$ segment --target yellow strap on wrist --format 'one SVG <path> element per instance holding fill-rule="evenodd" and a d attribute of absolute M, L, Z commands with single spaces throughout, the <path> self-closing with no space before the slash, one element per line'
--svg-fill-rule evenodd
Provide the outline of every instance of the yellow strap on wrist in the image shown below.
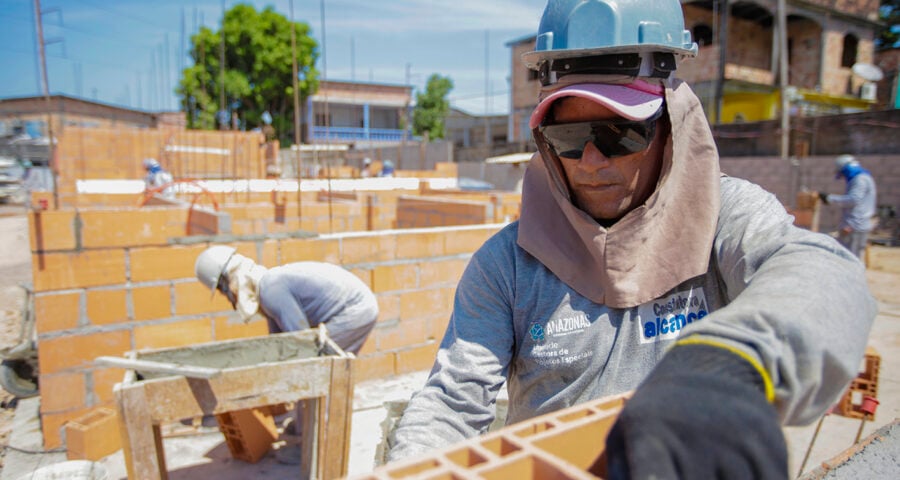
<path fill-rule="evenodd" d="M 766 398 L 769 403 L 773 403 L 775 398 L 774 387 L 771 377 L 762 365 L 756 358 L 741 350 L 725 343 L 718 342 L 704 338 L 689 338 L 677 341 L 675 345 L 706 345 L 724 349 L 732 353 L 749 362 L 757 371 L 761 375 L 764 385 L 764 391 Z"/>

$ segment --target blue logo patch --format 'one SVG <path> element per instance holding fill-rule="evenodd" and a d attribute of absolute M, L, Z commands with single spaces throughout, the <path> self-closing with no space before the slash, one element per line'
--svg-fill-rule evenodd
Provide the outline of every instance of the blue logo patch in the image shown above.
<path fill-rule="evenodd" d="M 544 331 L 543 327 L 539 324 L 533 323 L 529 329 L 529 333 L 533 341 L 538 342 L 544 341 Z"/>

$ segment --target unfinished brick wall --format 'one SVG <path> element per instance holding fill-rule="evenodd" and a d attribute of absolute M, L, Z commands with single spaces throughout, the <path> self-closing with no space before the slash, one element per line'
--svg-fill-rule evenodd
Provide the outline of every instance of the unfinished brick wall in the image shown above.
<path fill-rule="evenodd" d="M 96 366 L 91 361 L 100 355 L 120 356 L 128 350 L 177 346 L 267 334 L 265 321 L 241 322 L 221 295 L 214 296 L 194 278 L 194 259 L 209 243 L 183 237 L 186 209 L 156 207 L 141 209 L 52 210 L 29 213 L 36 326 L 40 367 L 41 417 L 46 448 L 61 445 L 60 429 L 64 423 L 97 407 L 112 405 L 112 387 L 123 379 L 123 369 Z M 376 378 L 429 368 L 448 320 L 456 284 L 472 252 L 500 228 L 499 224 L 400 232 L 344 233 L 308 238 L 252 236 L 242 238 L 228 237 L 240 253 L 268 267 L 300 260 L 317 260 L 341 264 L 365 281 L 376 293 L 381 311 L 378 324 L 361 351 L 357 369 L 361 378 Z M 170 244 L 173 238 L 184 244 Z"/>
<path fill-rule="evenodd" d="M 797 165 L 793 166 L 779 157 L 727 157 L 720 160 L 722 171 L 728 175 L 746 179 L 758 184 L 775 195 L 784 205 L 793 206 L 795 199 L 792 192 L 803 190 L 816 191 L 826 191 L 830 193 L 845 193 L 845 180 L 834 178 L 834 156 L 815 156 L 797 159 Z M 858 155 L 857 158 L 863 167 L 871 172 L 876 182 L 877 192 L 877 205 L 890 205 L 900 212 L 900 155 Z M 841 209 L 837 207 L 821 205 L 819 209 L 819 223 L 821 231 L 829 232 L 836 229 L 840 221 Z"/>
<path fill-rule="evenodd" d="M 75 193 L 75 181 L 81 179 L 142 179 L 145 174 L 142 165 L 142 159 L 153 157 L 177 179 L 206 178 L 266 178 L 265 144 L 263 134 L 256 132 L 226 132 L 168 129 L 86 128 L 69 126 L 58 137 L 57 161 L 59 172 L 58 188 L 61 197 L 65 198 Z"/>

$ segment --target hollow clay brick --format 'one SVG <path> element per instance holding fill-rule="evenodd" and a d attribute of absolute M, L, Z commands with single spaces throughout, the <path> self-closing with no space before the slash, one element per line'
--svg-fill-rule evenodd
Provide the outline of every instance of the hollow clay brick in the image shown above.
<path fill-rule="evenodd" d="M 125 369 L 117 368 L 105 368 L 95 368 L 90 373 L 92 380 L 93 388 L 91 392 L 94 396 L 96 403 L 103 404 L 111 404 L 114 400 L 113 387 L 122 381 L 125 373 Z"/>
<path fill-rule="evenodd" d="M 125 250 L 113 249 L 87 250 L 83 252 L 32 254 L 32 271 L 34 288 L 36 292 L 110 285 L 118 285 L 125 282 Z"/>
<path fill-rule="evenodd" d="M 414 457 L 386 464 L 369 473 L 352 478 L 356 480 L 379 480 L 413 478 L 450 478 L 463 480 L 486 479 L 550 479 L 559 480 L 604 478 L 606 469 L 603 454 L 605 445 L 603 441 L 616 419 L 629 393 L 591 401 L 514 424 L 486 434 Z"/>
<path fill-rule="evenodd" d="M 195 278 L 194 267 L 198 255 L 205 249 L 207 245 L 193 245 L 189 246 L 175 246 L 136 248 L 129 249 L 130 267 L 131 282 L 139 282 L 191 278 Z"/>
<path fill-rule="evenodd" d="M 72 250 L 76 248 L 75 222 L 76 212 L 69 210 L 61 210 L 55 211 L 48 210 L 44 211 L 29 211 L 28 216 L 30 247 L 32 252 L 41 251 L 66 250 Z"/>
<path fill-rule="evenodd" d="M 339 263 L 340 257 L 340 240 L 332 239 L 285 239 L 280 241 L 280 263 L 286 263 L 309 260 Z"/>
<path fill-rule="evenodd" d="M 172 347 L 183 346 L 212 341 L 211 320 L 207 318 L 188 320 L 177 322 L 134 327 L 135 349 Z"/>
<path fill-rule="evenodd" d="M 373 292 L 377 293 L 401 290 L 409 290 L 419 288 L 419 269 L 417 264 L 405 264 L 383 265 L 374 267 L 372 271 L 372 288 Z"/>
<path fill-rule="evenodd" d="M 363 354 L 360 351 L 361 355 L 355 362 L 354 367 L 354 376 L 360 381 L 368 379 L 389 377 L 396 374 L 394 354 L 392 352 L 386 353 L 377 353 Z"/>
<path fill-rule="evenodd" d="M 41 429 L 43 436 L 44 443 L 43 444 L 45 449 L 52 449 L 62 446 L 62 430 L 66 422 L 77 418 L 89 412 L 92 408 L 85 408 L 62 412 L 49 412 L 41 408 Z"/>
<path fill-rule="evenodd" d="M 85 400 L 85 377 L 84 373 L 79 372 L 77 373 L 61 373 L 41 375 L 40 379 L 41 401 L 41 408 L 50 411 L 63 411 L 87 407 Z"/>
<path fill-rule="evenodd" d="M 156 319 L 162 319 L 171 317 L 171 287 L 168 285 L 156 285 L 158 286 L 135 287 L 131 288 L 131 294 L 134 316 L 134 320 L 138 321 Z"/>
<path fill-rule="evenodd" d="M 400 350 L 394 352 L 395 364 L 395 370 L 397 374 L 403 374 L 423 370 L 428 370 L 433 366 L 439 346 L 439 342 L 432 342 L 428 344 Z"/>
<path fill-rule="evenodd" d="M 352 265 L 358 263 L 363 263 L 387 261 L 392 260 L 396 258 L 396 246 L 397 244 L 395 235 L 370 235 L 372 236 L 352 237 L 346 237 L 341 240 L 341 260 L 344 265 Z"/>
<path fill-rule="evenodd" d="M 119 450 L 121 445 L 116 412 L 112 408 L 100 407 L 84 415 L 69 421 L 65 424 L 66 440 L 66 451 L 68 460 L 85 460 L 96 461 Z"/>
<path fill-rule="evenodd" d="M 191 281 L 193 282 L 180 283 L 175 284 L 174 288 L 175 294 L 175 311 L 176 315 L 187 315 L 233 311 L 233 308 L 224 295 L 217 292 L 212 292 L 198 281 Z"/>
<path fill-rule="evenodd" d="M 397 258 L 427 258 L 443 256 L 445 252 L 444 247 L 444 232 L 416 232 L 412 233 L 398 233 L 397 238 Z"/>
<path fill-rule="evenodd" d="M 80 300 L 83 292 L 72 292 L 68 293 L 53 293 L 37 295 L 34 299 L 34 311 L 36 322 L 36 330 L 39 335 L 49 332 L 74 328 L 78 326 L 80 311 Z"/>
<path fill-rule="evenodd" d="M 56 338 L 46 339 L 39 338 L 38 345 L 39 362 L 41 375 L 49 374 L 72 368 L 83 368 L 91 365 L 96 357 L 103 356 L 120 356 L 125 352 L 132 349 L 130 330 L 122 330 L 84 334 L 74 334 Z"/>
<path fill-rule="evenodd" d="M 115 290 L 89 290 L 86 292 L 87 312 L 87 318 L 92 325 L 102 325 L 125 322 L 128 320 L 126 301 L 126 290 L 122 289 Z"/>

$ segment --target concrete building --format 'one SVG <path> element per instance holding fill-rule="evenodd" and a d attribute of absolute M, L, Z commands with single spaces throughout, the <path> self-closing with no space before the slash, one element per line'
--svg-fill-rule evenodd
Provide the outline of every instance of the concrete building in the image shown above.
<path fill-rule="evenodd" d="M 780 111 L 780 94 L 778 70 L 776 0 L 733 1 L 723 0 L 682 0 L 686 27 L 700 47 L 699 55 L 679 65 L 678 76 L 689 82 L 703 103 L 712 123 L 745 122 L 776 119 Z M 867 111 L 877 105 L 877 86 L 854 72 L 852 67 L 857 64 L 874 64 L 874 38 L 878 27 L 878 0 L 853 0 L 845 2 L 787 0 L 787 53 L 792 116 L 807 116 Z M 511 50 L 511 99 L 509 124 L 513 142 L 530 138 L 527 119 L 535 105 L 540 86 L 536 72 L 526 69 L 520 58 L 523 53 L 533 50 L 535 34 L 507 42 Z M 729 14 L 724 22 L 720 12 L 727 7 Z"/>
<path fill-rule="evenodd" d="M 307 99 L 304 111 L 307 125 L 311 125 L 309 133 L 310 143 L 319 142 L 353 144 L 359 147 L 365 147 L 402 142 L 406 139 L 411 139 L 411 86 L 328 80 L 320 82 L 318 91 Z"/>
<path fill-rule="evenodd" d="M 53 123 L 53 132 L 58 133 L 68 126 L 104 128 L 116 127 L 149 128 L 167 126 L 184 128 L 185 123 L 184 114 L 180 112 L 148 112 L 94 101 L 62 94 L 49 95 L 49 101 L 44 96 L 31 96 L 0 99 L 0 135 L 13 133 L 18 128 L 24 128 L 25 132 L 33 137 L 45 136 L 47 132 L 46 126 L 49 117 Z"/>

